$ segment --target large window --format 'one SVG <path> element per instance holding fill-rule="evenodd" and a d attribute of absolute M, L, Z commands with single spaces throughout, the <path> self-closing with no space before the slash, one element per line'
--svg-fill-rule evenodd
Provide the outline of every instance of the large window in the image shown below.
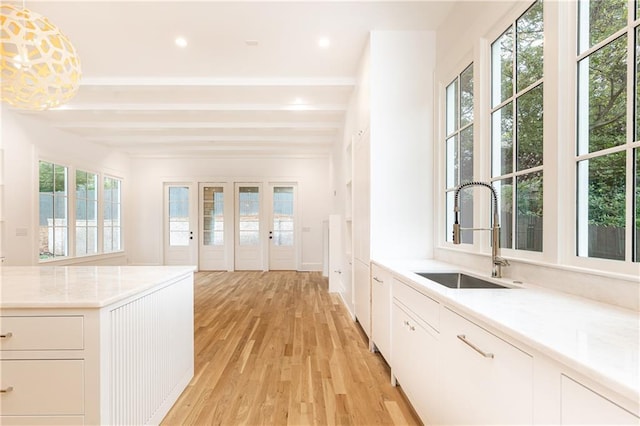
<path fill-rule="evenodd" d="M 454 215 L 454 195 L 456 187 L 460 184 L 474 180 L 473 160 L 474 118 L 473 64 L 471 64 L 446 87 L 445 108 L 445 126 L 446 130 L 445 147 L 445 162 L 446 230 L 446 241 L 452 242 Z M 462 228 L 473 228 L 473 200 L 470 191 L 463 191 L 459 194 L 460 208 L 460 223 Z M 473 231 L 463 230 L 461 234 L 461 243 L 473 244 Z"/>
<path fill-rule="evenodd" d="M 114 178 L 104 177 L 102 189 L 102 197 L 99 196 L 100 178 L 98 174 L 45 161 L 39 161 L 39 260 L 44 261 L 62 257 L 82 256 L 103 253 L 108 253 L 122 250 L 121 233 L 121 180 Z M 101 248 L 99 242 L 100 235 L 102 235 L 103 243 Z M 98 215 L 102 209 L 102 221 Z"/>
<path fill-rule="evenodd" d="M 68 172 L 67 167 L 43 161 L 39 161 L 39 259 L 44 260 L 67 256 L 69 248 L 68 239 L 69 232 L 68 213 Z"/>
<path fill-rule="evenodd" d="M 640 27 L 636 24 L 638 6 L 630 8 L 627 0 L 581 0 L 578 6 L 577 63 L 578 75 L 576 172 L 577 176 L 577 256 L 639 262 L 640 216 L 638 180 L 639 166 L 639 121 L 640 39 Z"/>
<path fill-rule="evenodd" d="M 542 252 L 543 226 L 543 56 L 544 47 L 543 2 L 538 0 L 505 31 L 491 46 L 491 181 L 498 194 L 500 202 L 501 247 Z"/>
<path fill-rule="evenodd" d="M 121 190 L 122 180 L 109 177 L 105 177 L 103 187 L 103 251 L 106 253 L 118 251 L 122 250 L 122 238 L 121 207 Z"/>
<path fill-rule="evenodd" d="M 75 183 L 76 187 L 76 205 L 75 232 L 76 238 L 75 242 L 76 254 L 78 256 L 97 253 L 98 228 L 97 213 L 98 196 L 97 192 L 98 184 L 98 178 L 97 174 L 89 173 L 81 170 L 77 170 Z"/>

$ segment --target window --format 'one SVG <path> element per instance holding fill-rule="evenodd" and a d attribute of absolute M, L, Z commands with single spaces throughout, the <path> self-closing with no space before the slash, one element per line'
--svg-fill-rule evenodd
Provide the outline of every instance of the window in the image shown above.
<path fill-rule="evenodd" d="M 75 246 L 77 256 L 97 253 L 97 243 L 98 231 L 97 210 L 98 198 L 97 194 L 98 182 L 98 175 L 78 170 L 76 172 L 76 198 L 75 202 L 76 206 L 75 235 L 76 235 Z"/>
<path fill-rule="evenodd" d="M 497 192 L 500 202 L 501 247 L 538 252 L 542 252 L 543 218 L 543 58 L 544 42 L 543 19 L 543 2 L 538 0 L 503 33 L 491 46 L 491 181 Z"/>
<path fill-rule="evenodd" d="M 43 260 L 67 256 L 68 252 L 68 174 L 67 167 L 47 162 L 39 161 L 39 258 Z"/>
<path fill-rule="evenodd" d="M 576 171 L 577 175 L 577 256 L 617 260 L 633 259 L 636 263 L 640 261 L 638 253 L 640 219 L 638 213 L 638 166 L 639 112 L 638 97 L 640 70 L 640 26 L 633 24 L 637 8 L 628 8 L 628 1 L 611 0 L 583 1 L 578 4 L 578 86 Z M 629 75 L 628 63 L 635 64 L 635 75 Z M 633 209 L 628 212 L 627 205 L 635 206 L 635 218 Z M 631 242 L 631 250 L 627 253 L 627 241 Z M 635 108 L 629 108 L 635 103 Z"/>
<path fill-rule="evenodd" d="M 122 250 L 122 243 L 121 202 L 121 191 L 122 181 L 118 179 L 105 176 L 103 186 L 103 249 L 104 253 L 114 252 Z"/>
<path fill-rule="evenodd" d="M 453 205 L 455 189 L 459 184 L 474 180 L 473 161 L 474 116 L 473 65 L 472 63 L 446 87 L 445 108 L 446 135 L 445 146 L 445 169 L 446 177 L 445 181 L 446 211 L 446 241 L 452 242 L 454 215 Z M 473 199 L 470 191 L 463 191 L 459 194 L 460 208 L 460 223 L 462 228 L 473 228 Z M 464 230 L 461 233 L 461 243 L 473 244 L 473 232 Z"/>

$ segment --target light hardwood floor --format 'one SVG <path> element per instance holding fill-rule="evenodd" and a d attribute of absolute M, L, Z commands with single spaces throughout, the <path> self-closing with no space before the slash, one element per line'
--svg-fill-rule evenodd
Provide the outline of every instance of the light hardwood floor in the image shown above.
<path fill-rule="evenodd" d="M 369 353 L 365 335 L 353 321 L 337 296 L 328 293 L 326 280 L 317 272 L 200 272 L 195 275 L 195 376 L 164 420 L 163 425 L 197 424 L 236 425 L 342 425 L 421 424 L 398 389 L 390 385 L 389 368 L 378 354 Z"/>

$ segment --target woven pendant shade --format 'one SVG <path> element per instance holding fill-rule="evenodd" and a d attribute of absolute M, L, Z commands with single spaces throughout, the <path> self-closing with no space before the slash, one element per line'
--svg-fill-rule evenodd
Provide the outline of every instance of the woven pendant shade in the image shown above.
<path fill-rule="evenodd" d="M 4 4 L 0 6 L 1 43 L 0 56 L 1 100 L 16 108 L 32 110 L 43 110 L 55 107 L 70 100 L 77 92 L 81 75 L 80 62 L 75 49 L 66 36 L 46 18 L 29 10 Z"/>

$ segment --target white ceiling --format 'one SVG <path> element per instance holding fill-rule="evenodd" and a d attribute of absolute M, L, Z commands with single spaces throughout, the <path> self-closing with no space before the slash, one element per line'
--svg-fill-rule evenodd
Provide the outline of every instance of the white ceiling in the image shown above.
<path fill-rule="evenodd" d="M 126 152 L 133 156 L 185 156 L 254 154 L 259 155 L 326 155 L 335 141 L 340 139 L 349 97 L 355 87 L 357 66 L 371 30 L 434 30 L 453 6 L 453 1 L 376 2 L 306 1 L 271 2 L 221 1 L 86 1 L 74 2 L 50 0 L 26 3 L 26 7 L 47 17 L 67 35 L 78 51 L 82 64 L 83 78 L 78 95 L 67 104 L 51 111 L 27 113 L 65 131 Z M 317 41 L 320 36 L 330 37 L 331 45 L 328 49 L 318 48 Z M 173 41 L 179 36 L 186 37 L 187 48 L 178 48 Z M 256 46 L 247 45 L 246 40 L 258 41 Z"/>

